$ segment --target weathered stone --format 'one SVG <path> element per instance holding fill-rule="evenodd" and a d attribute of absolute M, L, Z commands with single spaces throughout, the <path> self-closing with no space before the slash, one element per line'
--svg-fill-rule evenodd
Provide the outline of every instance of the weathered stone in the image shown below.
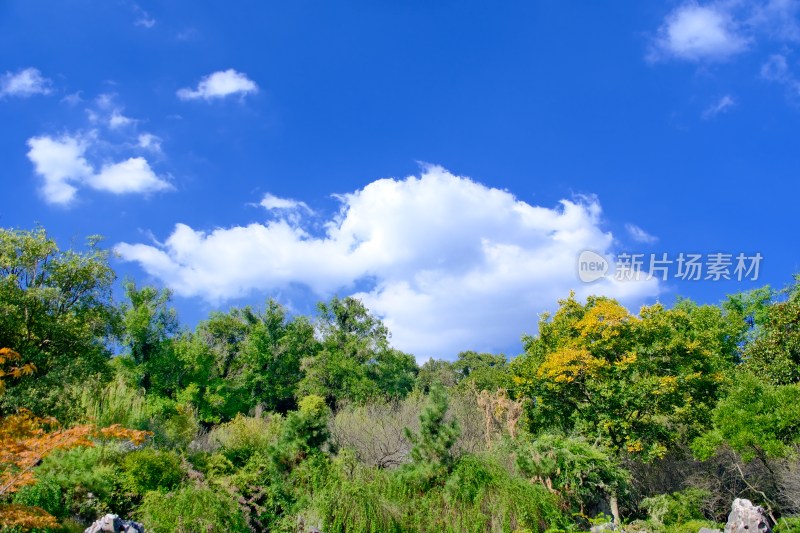
<path fill-rule="evenodd" d="M 733 503 L 724 532 L 725 533 L 771 533 L 771 527 L 764 509 L 759 506 L 754 505 L 750 500 L 737 498 Z"/>
<path fill-rule="evenodd" d="M 724 533 L 721 531 L 722 530 L 703 527 L 697 532 L 700 533 Z"/>
<path fill-rule="evenodd" d="M 115 514 L 107 514 L 96 521 L 86 529 L 84 533 L 145 533 L 145 530 L 142 524 L 132 521 L 124 520 Z"/>

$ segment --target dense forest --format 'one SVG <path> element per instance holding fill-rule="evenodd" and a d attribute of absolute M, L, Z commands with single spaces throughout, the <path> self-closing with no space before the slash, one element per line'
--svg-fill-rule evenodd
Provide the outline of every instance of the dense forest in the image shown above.
<path fill-rule="evenodd" d="M 278 302 L 211 313 L 193 329 L 181 324 L 168 290 L 117 280 L 108 252 L 95 237 L 79 250 L 60 250 L 43 229 L 0 231 L 0 523 L 3 531 L 80 531 L 106 512 L 137 520 L 152 532 L 340 531 L 357 532 L 426 531 L 510 532 L 583 531 L 607 522 L 626 531 L 692 532 L 724 522 L 734 497 L 748 498 L 767 509 L 779 532 L 800 528 L 800 523 L 800 360 L 800 276 L 779 290 L 768 287 L 730 296 L 718 305 L 701 305 L 685 299 L 668 308 L 658 303 L 634 314 L 610 298 L 567 295 L 523 337 L 524 353 L 513 356 L 465 351 L 452 361 L 431 360 L 419 367 L 414 356 L 392 348 L 388 328 L 357 299 L 336 297 L 318 304 L 315 316 L 295 316 Z M 112 297 L 123 286 L 125 298 Z"/>

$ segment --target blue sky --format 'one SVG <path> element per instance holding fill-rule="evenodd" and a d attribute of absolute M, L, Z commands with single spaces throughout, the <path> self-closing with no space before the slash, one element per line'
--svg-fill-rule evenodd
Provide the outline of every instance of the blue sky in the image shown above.
<path fill-rule="evenodd" d="M 727 294 L 767 284 L 785 286 L 800 269 L 797 214 L 800 116 L 800 1 L 634 2 L 247 2 L 223 4 L 24 0 L 0 3 L 0 159 L 4 168 L 0 225 L 27 229 L 41 223 L 63 247 L 80 246 L 87 235 L 102 234 L 118 254 L 113 263 L 120 275 L 174 289 L 181 317 L 191 325 L 213 309 L 260 303 L 272 295 L 297 312 L 310 313 L 316 300 L 355 293 L 391 327 L 395 345 L 416 355 L 452 358 L 464 348 L 517 353 L 521 333 L 534 331 L 537 316 L 570 291 L 614 295 L 631 308 L 684 296 L 715 304 Z M 674 263 L 666 280 L 645 275 L 615 280 L 613 260 L 625 253 L 660 254 L 729 254 L 762 255 L 758 280 L 682 280 Z M 590 284 L 578 279 L 577 258 L 587 248 L 612 261 L 610 275 Z"/>

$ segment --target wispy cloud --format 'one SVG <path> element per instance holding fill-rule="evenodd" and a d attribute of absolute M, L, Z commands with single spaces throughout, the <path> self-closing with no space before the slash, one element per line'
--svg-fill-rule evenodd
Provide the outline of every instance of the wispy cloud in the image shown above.
<path fill-rule="evenodd" d="M 702 116 L 705 119 L 710 119 L 722 113 L 729 111 L 736 103 L 733 97 L 729 95 L 724 95 L 717 101 L 708 107 L 703 111 Z"/>
<path fill-rule="evenodd" d="M 291 210 L 302 209 L 309 213 L 313 213 L 307 204 L 301 201 L 279 197 L 269 193 L 265 194 L 260 203 L 261 206 L 269 210 Z"/>
<path fill-rule="evenodd" d="M 319 295 L 354 293 L 391 328 L 395 345 L 422 358 L 431 355 L 449 358 L 469 347 L 491 350 L 508 346 L 532 327 L 533 317 L 574 288 L 581 297 L 591 292 L 618 297 L 632 306 L 660 291 L 656 280 L 624 283 L 607 278 L 589 286 L 579 283 L 575 265 L 580 252 L 589 248 L 608 254 L 613 243 L 612 235 L 600 227 L 601 208 L 595 199 L 565 200 L 553 208 L 530 205 L 501 190 L 490 188 L 430 165 L 417 177 L 376 180 L 362 189 L 339 196 L 342 208 L 319 227 L 319 215 L 308 228 L 295 224 L 294 216 L 305 211 L 300 202 L 267 195 L 261 204 L 274 211 L 275 218 L 267 222 L 203 231 L 179 223 L 163 245 L 122 243 L 115 248 L 125 260 L 135 262 L 183 296 L 198 296 L 215 303 L 259 291 L 272 291 L 295 285 L 306 286 Z M 359 292 L 353 289 L 359 282 L 368 286 Z"/>
<path fill-rule="evenodd" d="M 133 10 L 136 16 L 134 23 L 135 26 L 142 27 L 147 29 L 151 29 L 155 26 L 157 22 L 155 18 L 137 4 L 133 4 Z"/>
<path fill-rule="evenodd" d="M 800 81 L 796 76 L 790 66 L 787 57 L 782 54 L 773 54 L 763 63 L 760 70 L 760 74 L 763 79 L 782 85 L 786 88 L 789 99 L 797 99 L 800 95 Z"/>
<path fill-rule="evenodd" d="M 187 88 L 183 88 L 177 91 L 177 95 L 180 99 L 185 100 L 205 99 L 206 100 L 221 99 L 233 95 L 238 95 L 242 96 L 258 92 L 258 88 L 257 84 L 248 78 L 245 74 L 238 72 L 233 69 L 215 72 L 201 79 L 196 89 Z"/>
<path fill-rule="evenodd" d="M 46 95 L 52 93 L 52 81 L 44 77 L 38 69 L 31 67 L 12 72 L 6 72 L 0 79 L 0 97 L 20 97 L 25 98 L 39 94 Z"/>
<path fill-rule="evenodd" d="M 156 135 L 146 132 L 139 135 L 137 139 L 137 143 L 138 147 L 155 153 L 161 153 L 162 151 L 161 145 L 162 139 Z"/>
<path fill-rule="evenodd" d="M 628 223 L 624 226 L 629 236 L 635 241 L 640 243 L 651 244 L 657 241 L 658 238 L 650 234 L 640 227 L 636 225 Z"/>

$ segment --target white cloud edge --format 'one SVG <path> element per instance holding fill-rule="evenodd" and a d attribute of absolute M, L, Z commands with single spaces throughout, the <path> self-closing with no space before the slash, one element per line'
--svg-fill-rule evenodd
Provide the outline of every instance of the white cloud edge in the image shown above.
<path fill-rule="evenodd" d="M 462 349 L 491 349 L 515 340 L 535 326 L 535 313 L 550 307 L 573 288 L 582 296 L 599 292 L 638 304 L 661 291 L 657 279 L 623 283 L 608 278 L 587 286 L 577 279 L 577 258 L 581 250 L 592 247 L 610 254 L 614 236 L 600 228 L 600 207 L 598 201 L 563 200 L 557 208 L 536 207 L 521 201 L 506 191 L 490 188 L 450 173 L 438 166 L 425 167 L 419 177 L 377 180 L 358 190 L 341 196 L 341 210 L 326 223 L 324 234 L 315 236 L 297 225 L 296 210 L 269 222 L 199 231 L 180 223 L 162 245 L 119 243 L 115 248 L 124 260 L 136 262 L 151 276 L 170 286 L 177 294 L 189 297 L 198 296 L 214 304 L 256 292 L 281 290 L 294 284 L 305 286 L 321 297 L 344 292 L 352 294 L 363 279 L 373 279 L 371 288 L 354 293 L 391 328 L 395 345 L 422 358 L 429 356 L 453 356 Z"/>
<path fill-rule="evenodd" d="M 248 78 L 246 74 L 237 71 L 233 69 L 229 69 L 222 71 L 217 71 L 203 77 L 199 82 L 196 89 L 192 89 L 187 87 L 179 89 L 176 94 L 180 100 L 195 100 L 202 99 L 207 101 L 217 99 L 222 99 L 234 95 L 239 95 L 243 97 L 249 94 L 254 94 L 258 92 L 258 87 L 256 83 Z"/>
<path fill-rule="evenodd" d="M 626 231 L 631 238 L 635 241 L 639 243 L 648 244 L 656 243 L 659 238 L 649 233 L 637 225 L 628 222 L 625 226 Z"/>
<path fill-rule="evenodd" d="M 146 159 L 140 156 L 132 157 L 116 162 L 105 162 L 98 171 L 88 160 L 87 153 L 91 146 L 98 142 L 98 136 L 92 132 L 88 134 L 63 134 L 59 136 L 42 135 L 29 138 L 27 142 L 28 149 L 27 156 L 34 166 L 34 172 L 44 181 L 39 189 L 45 201 L 50 204 L 69 206 L 75 201 L 80 188 L 85 187 L 115 194 L 146 194 L 174 189 L 170 182 L 155 173 Z"/>
<path fill-rule="evenodd" d="M 38 69 L 33 67 L 20 69 L 15 72 L 8 71 L 0 77 L 0 98 L 9 97 L 14 97 L 27 98 L 36 95 L 48 95 L 53 92 L 52 85 L 52 80 L 45 78 Z"/>

